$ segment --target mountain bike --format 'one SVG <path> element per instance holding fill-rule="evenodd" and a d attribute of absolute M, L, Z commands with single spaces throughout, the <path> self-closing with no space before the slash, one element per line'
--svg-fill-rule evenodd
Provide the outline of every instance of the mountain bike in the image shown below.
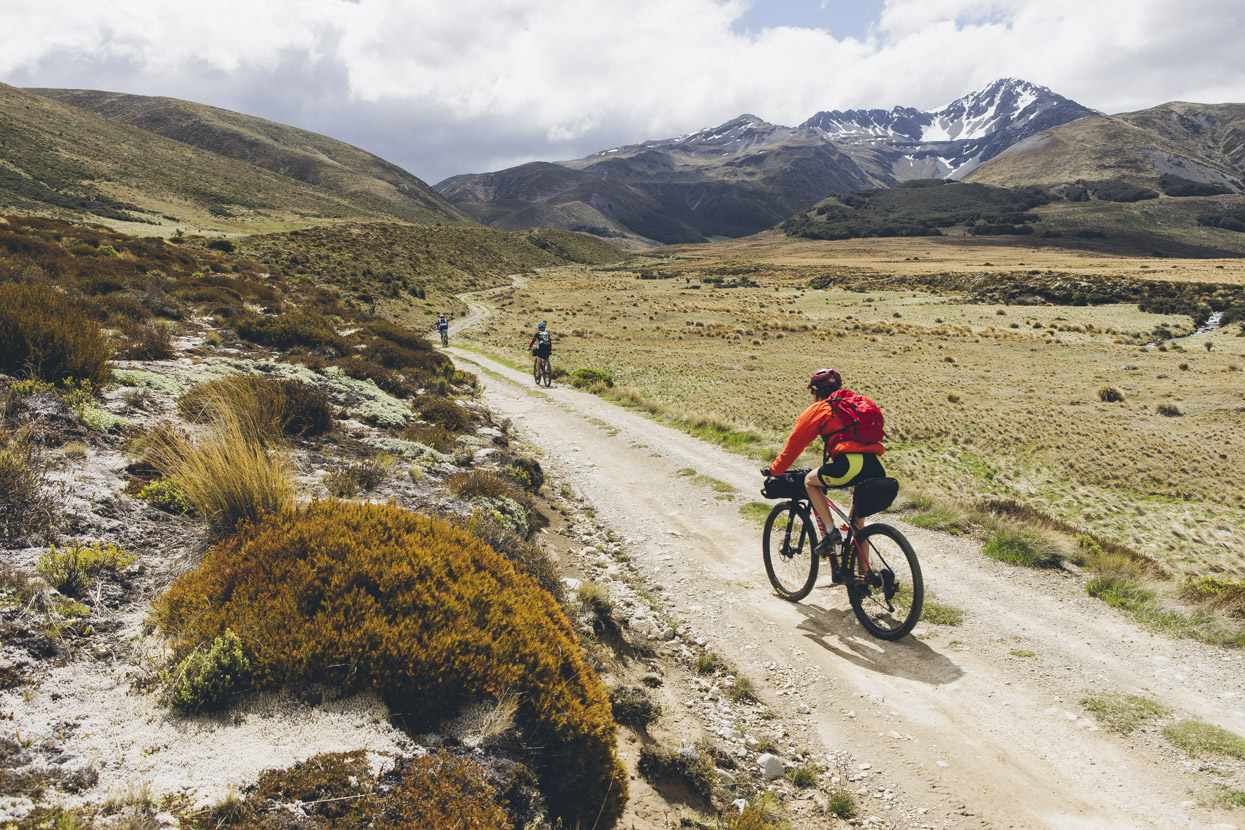
<path fill-rule="evenodd" d="M 910 632 L 920 618 L 924 597 L 923 579 L 915 552 L 906 537 L 894 527 L 884 524 L 870 524 L 859 530 L 854 522 L 858 505 L 862 516 L 871 515 L 890 505 L 895 494 L 870 504 L 871 482 L 895 481 L 891 479 L 875 479 L 857 484 L 850 515 L 830 501 L 830 509 L 843 521 L 838 529 L 843 539 L 825 557 L 830 565 L 833 584 L 844 584 L 855 616 L 870 634 L 883 640 L 898 640 Z M 771 585 L 782 598 L 795 602 L 807 597 L 817 581 L 820 557 L 813 553 L 819 540 L 819 519 L 813 511 L 802 482 L 808 470 L 791 470 L 783 476 L 767 478 L 763 496 L 784 499 L 773 507 L 766 520 L 763 539 L 763 559 Z"/>
<path fill-rule="evenodd" d="M 536 385 L 540 385 L 543 383 L 547 387 L 551 386 L 552 372 L 549 358 L 539 356 L 533 351 L 534 358 L 533 369 L 533 374 Z"/>
<path fill-rule="evenodd" d="M 440 334 L 441 344 L 444 346 L 448 346 L 448 330 L 440 330 Z"/>

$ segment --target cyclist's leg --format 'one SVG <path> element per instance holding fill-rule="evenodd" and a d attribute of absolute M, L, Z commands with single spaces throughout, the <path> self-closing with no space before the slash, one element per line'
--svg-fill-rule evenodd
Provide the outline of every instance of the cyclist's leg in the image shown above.
<path fill-rule="evenodd" d="M 837 524 L 831 515 L 825 491 L 825 486 L 818 476 L 819 470 L 813 469 L 804 477 L 805 489 L 808 494 L 810 502 L 823 525 L 828 531 Z"/>
<path fill-rule="evenodd" d="M 851 454 L 854 456 L 849 477 L 841 486 L 845 487 L 852 486 L 867 479 L 885 477 L 885 472 L 878 456 L 873 454 Z M 854 503 L 849 514 L 857 534 L 865 528 L 865 517 L 855 517 Z M 868 545 L 858 548 L 860 555 L 862 572 L 870 571 L 868 552 Z M 855 458 L 859 458 L 859 466 L 855 462 Z"/>

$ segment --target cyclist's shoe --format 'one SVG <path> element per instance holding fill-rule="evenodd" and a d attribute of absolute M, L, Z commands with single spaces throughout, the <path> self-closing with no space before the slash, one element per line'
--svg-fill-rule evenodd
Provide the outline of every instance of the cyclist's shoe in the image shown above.
<path fill-rule="evenodd" d="M 824 535 L 820 541 L 814 549 L 815 554 L 823 557 L 832 558 L 836 550 L 842 543 L 842 536 L 837 527 Z"/>

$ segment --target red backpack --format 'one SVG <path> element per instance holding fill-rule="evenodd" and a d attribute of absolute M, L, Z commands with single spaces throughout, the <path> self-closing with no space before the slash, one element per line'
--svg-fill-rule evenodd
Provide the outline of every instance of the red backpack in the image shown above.
<path fill-rule="evenodd" d="M 878 406 L 870 399 L 865 396 L 846 389 L 841 389 L 832 393 L 828 398 L 834 412 L 844 425 L 843 429 L 830 435 L 840 435 L 844 438 L 863 444 L 869 444 L 881 442 L 885 436 L 883 416 Z"/>

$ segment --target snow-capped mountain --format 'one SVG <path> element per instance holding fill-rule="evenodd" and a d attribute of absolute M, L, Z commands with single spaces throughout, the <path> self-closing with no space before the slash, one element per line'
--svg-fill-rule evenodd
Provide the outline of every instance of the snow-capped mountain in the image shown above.
<path fill-rule="evenodd" d="M 1024 138 L 1060 124 L 1098 113 L 1041 87 L 1020 79 L 1000 79 L 937 110 L 925 112 L 908 107 L 896 107 L 890 110 L 856 110 L 819 112 L 800 126 L 817 130 L 832 142 L 877 145 L 882 141 L 899 152 L 892 169 L 898 179 L 923 178 L 959 178 Z"/>
<path fill-rule="evenodd" d="M 795 128 L 770 123 L 749 113 L 690 134 L 609 149 L 579 159 L 554 163 L 536 162 L 493 173 L 457 176 L 436 185 L 436 190 L 472 216 L 496 227 L 510 230 L 541 225 L 580 229 L 647 242 L 689 242 L 749 234 L 769 227 L 832 194 L 866 188 L 889 187 L 911 179 L 958 178 L 1022 140 L 1050 128 L 1096 113 L 1042 87 L 1017 79 L 1003 79 L 929 113 L 908 107 L 820 112 Z"/>

